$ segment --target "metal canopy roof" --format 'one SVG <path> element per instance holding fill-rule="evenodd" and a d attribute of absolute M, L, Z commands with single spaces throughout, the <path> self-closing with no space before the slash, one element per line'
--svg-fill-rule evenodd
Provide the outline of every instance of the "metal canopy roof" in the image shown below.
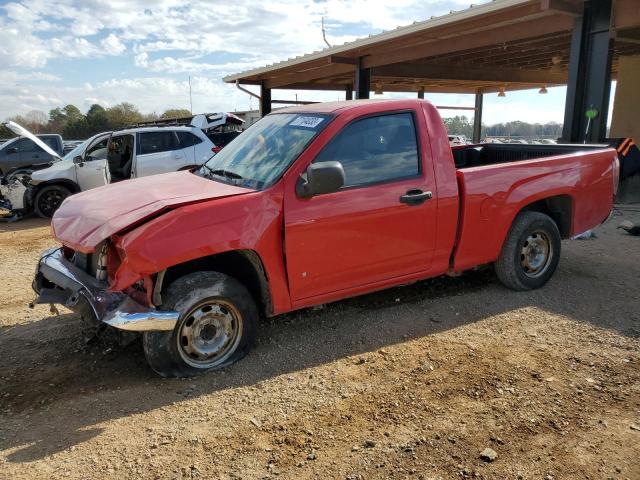
<path fill-rule="evenodd" d="M 267 88 L 326 90 L 343 90 L 353 84 L 359 57 L 361 68 L 371 68 L 371 88 L 387 91 L 417 91 L 459 93 L 491 92 L 503 88 L 508 90 L 565 84 L 568 76 L 568 62 L 574 18 L 582 12 L 583 0 L 495 0 L 489 3 L 410 25 L 274 64 L 225 77 L 224 81 L 245 84 L 260 84 Z M 640 11 L 637 0 L 615 0 L 613 26 L 615 35 L 612 71 L 615 79 L 618 56 L 640 54 Z"/>

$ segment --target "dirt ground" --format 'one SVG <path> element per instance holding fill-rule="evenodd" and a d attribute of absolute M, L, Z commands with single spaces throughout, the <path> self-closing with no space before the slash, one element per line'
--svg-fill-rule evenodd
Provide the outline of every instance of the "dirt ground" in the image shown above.
<path fill-rule="evenodd" d="M 42 305 L 31 310 L 26 306 L 34 297 L 30 284 L 39 251 L 53 244 L 45 222 L 31 219 L 0 228 L 0 479 L 189 478 L 339 478 L 343 479 L 430 478 L 563 479 L 640 478 L 640 240 L 614 228 L 625 218 L 640 223 L 640 208 L 620 212 L 609 224 L 597 230 L 598 239 L 563 242 L 563 255 L 557 274 L 544 289 L 519 294 L 502 288 L 491 271 L 428 281 L 263 321 L 256 349 L 245 359 L 224 371 L 188 380 L 165 380 L 154 375 L 146 365 L 139 341 L 121 348 L 102 340 L 89 341 L 76 316 L 62 309 L 57 315 Z M 498 454 L 491 463 L 479 457 L 486 447 Z"/>

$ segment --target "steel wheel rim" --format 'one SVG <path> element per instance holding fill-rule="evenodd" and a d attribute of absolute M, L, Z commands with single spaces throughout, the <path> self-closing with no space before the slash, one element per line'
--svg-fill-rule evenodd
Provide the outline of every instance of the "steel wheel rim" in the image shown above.
<path fill-rule="evenodd" d="M 65 195 L 58 191 L 51 190 L 44 193 L 40 199 L 39 203 L 39 207 L 42 212 L 48 215 L 52 215 L 60 206 L 66 197 Z"/>
<path fill-rule="evenodd" d="M 520 264 L 525 275 L 531 278 L 536 278 L 544 274 L 550 264 L 554 254 L 552 244 L 548 235 L 542 231 L 533 231 L 523 242 L 520 254 Z"/>
<path fill-rule="evenodd" d="M 240 341 L 242 328 L 242 316 L 235 306 L 225 300 L 217 299 L 208 299 L 201 302 L 187 312 L 181 322 L 176 336 L 178 351 L 182 359 L 189 365 L 196 368 L 208 368 L 223 363 L 236 349 Z"/>

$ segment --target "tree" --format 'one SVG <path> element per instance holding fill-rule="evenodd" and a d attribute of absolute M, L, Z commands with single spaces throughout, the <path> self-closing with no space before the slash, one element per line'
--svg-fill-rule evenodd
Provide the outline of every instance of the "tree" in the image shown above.
<path fill-rule="evenodd" d="M 134 105 L 126 102 L 124 102 L 110 108 L 106 111 L 109 121 L 110 128 L 114 129 L 137 123 L 142 121 L 142 115 Z"/>
<path fill-rule="evenodd" d="M 92 135 L 106 131 L 110 130 L 109 117 L 106 110 L 101 105 L 97 104 L 93 104 L 88 110 L 86 115 L 88 130 L 88 135 Z"/>
<path fill-rule="evenodd" d="M 48 130 L 53 133 L 61 133 L 66 123 L 66 116 L 61 108 L 55 108 L 49 111 L 49 115 Z"/>
<path fill-rule="evenodd" d="M 187 109 L 168 109 L 159 117 L 162 119 L 170 119 L 190 117 L 192 116 L 191 112 Z"/>
<path fill-rule="evenodd" d="M 44 133 L 48 121 L 47 116 L 44 112 L 36 110 L 32 110 L 24 115 L 18 115 L 8 120 L 10 120 L 22 126 L 33 133 Z M 12 133 L 9 137 L 15 136 Z M 6 138 L 4 134 L 1 137 Z"/>
<path fill-rule="evenodd" d="M 473 126 L 470 120 L 465 116 L 457 116 L 453 117 L 449 117 L 443 118 L 446 127 L 449 134 L 456 135 L 463 135 L 470 139 L 473 135 Z"/>
<path fill-rule="evenodd" d="M 150 112 L 152 113 L 142 114 L 142 121 L 147 122 L 151 121 L 155 121 L 159 119 L 160 118 L 156 112 Z"/>
<path fill-rule="evenodd" d="M 81 113 L 81 112 L 75 105 L 69 104 L 62 109 L 62 110 L 64 114 L 66 117 L 67 121 L 75 121 L 79 120 L 85 116 Z"/>

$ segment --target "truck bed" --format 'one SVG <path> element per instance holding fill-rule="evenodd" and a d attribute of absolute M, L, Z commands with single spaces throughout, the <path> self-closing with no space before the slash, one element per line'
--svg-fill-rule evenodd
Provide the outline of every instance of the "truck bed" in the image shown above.
<path fill-rule="evenodd" d="M 612 171 L 616 157 L 616 151 L 605 146 L 579 145 L 487 145 L 455 149 L 464 151 L 475 151 L 480 162 L 456 170 L 460 201 L 459 226 L 453 262 L 453 269 L 457 271 L 496 261 L 509 227 L 518 213 L 531 204 L 547 212 L 558 224 L 562 238 L 568 238 L 599 225 L 609 216 L 614 190 Z"/>
<path fill-rule="evenodd" d="M 455 164 L 457 169 L 462 169 L 480 166 L 515 162 L 546 157 L 551 157 L 570 154 L 578 152 L 591 152 L 595 150 L 601 150 L 609 147 L 606 145 L 590 145 L 568 144 L 546 145 L 504 144 L 484 144 L 482 145 L 466 145 L 452 148 Z"/>

